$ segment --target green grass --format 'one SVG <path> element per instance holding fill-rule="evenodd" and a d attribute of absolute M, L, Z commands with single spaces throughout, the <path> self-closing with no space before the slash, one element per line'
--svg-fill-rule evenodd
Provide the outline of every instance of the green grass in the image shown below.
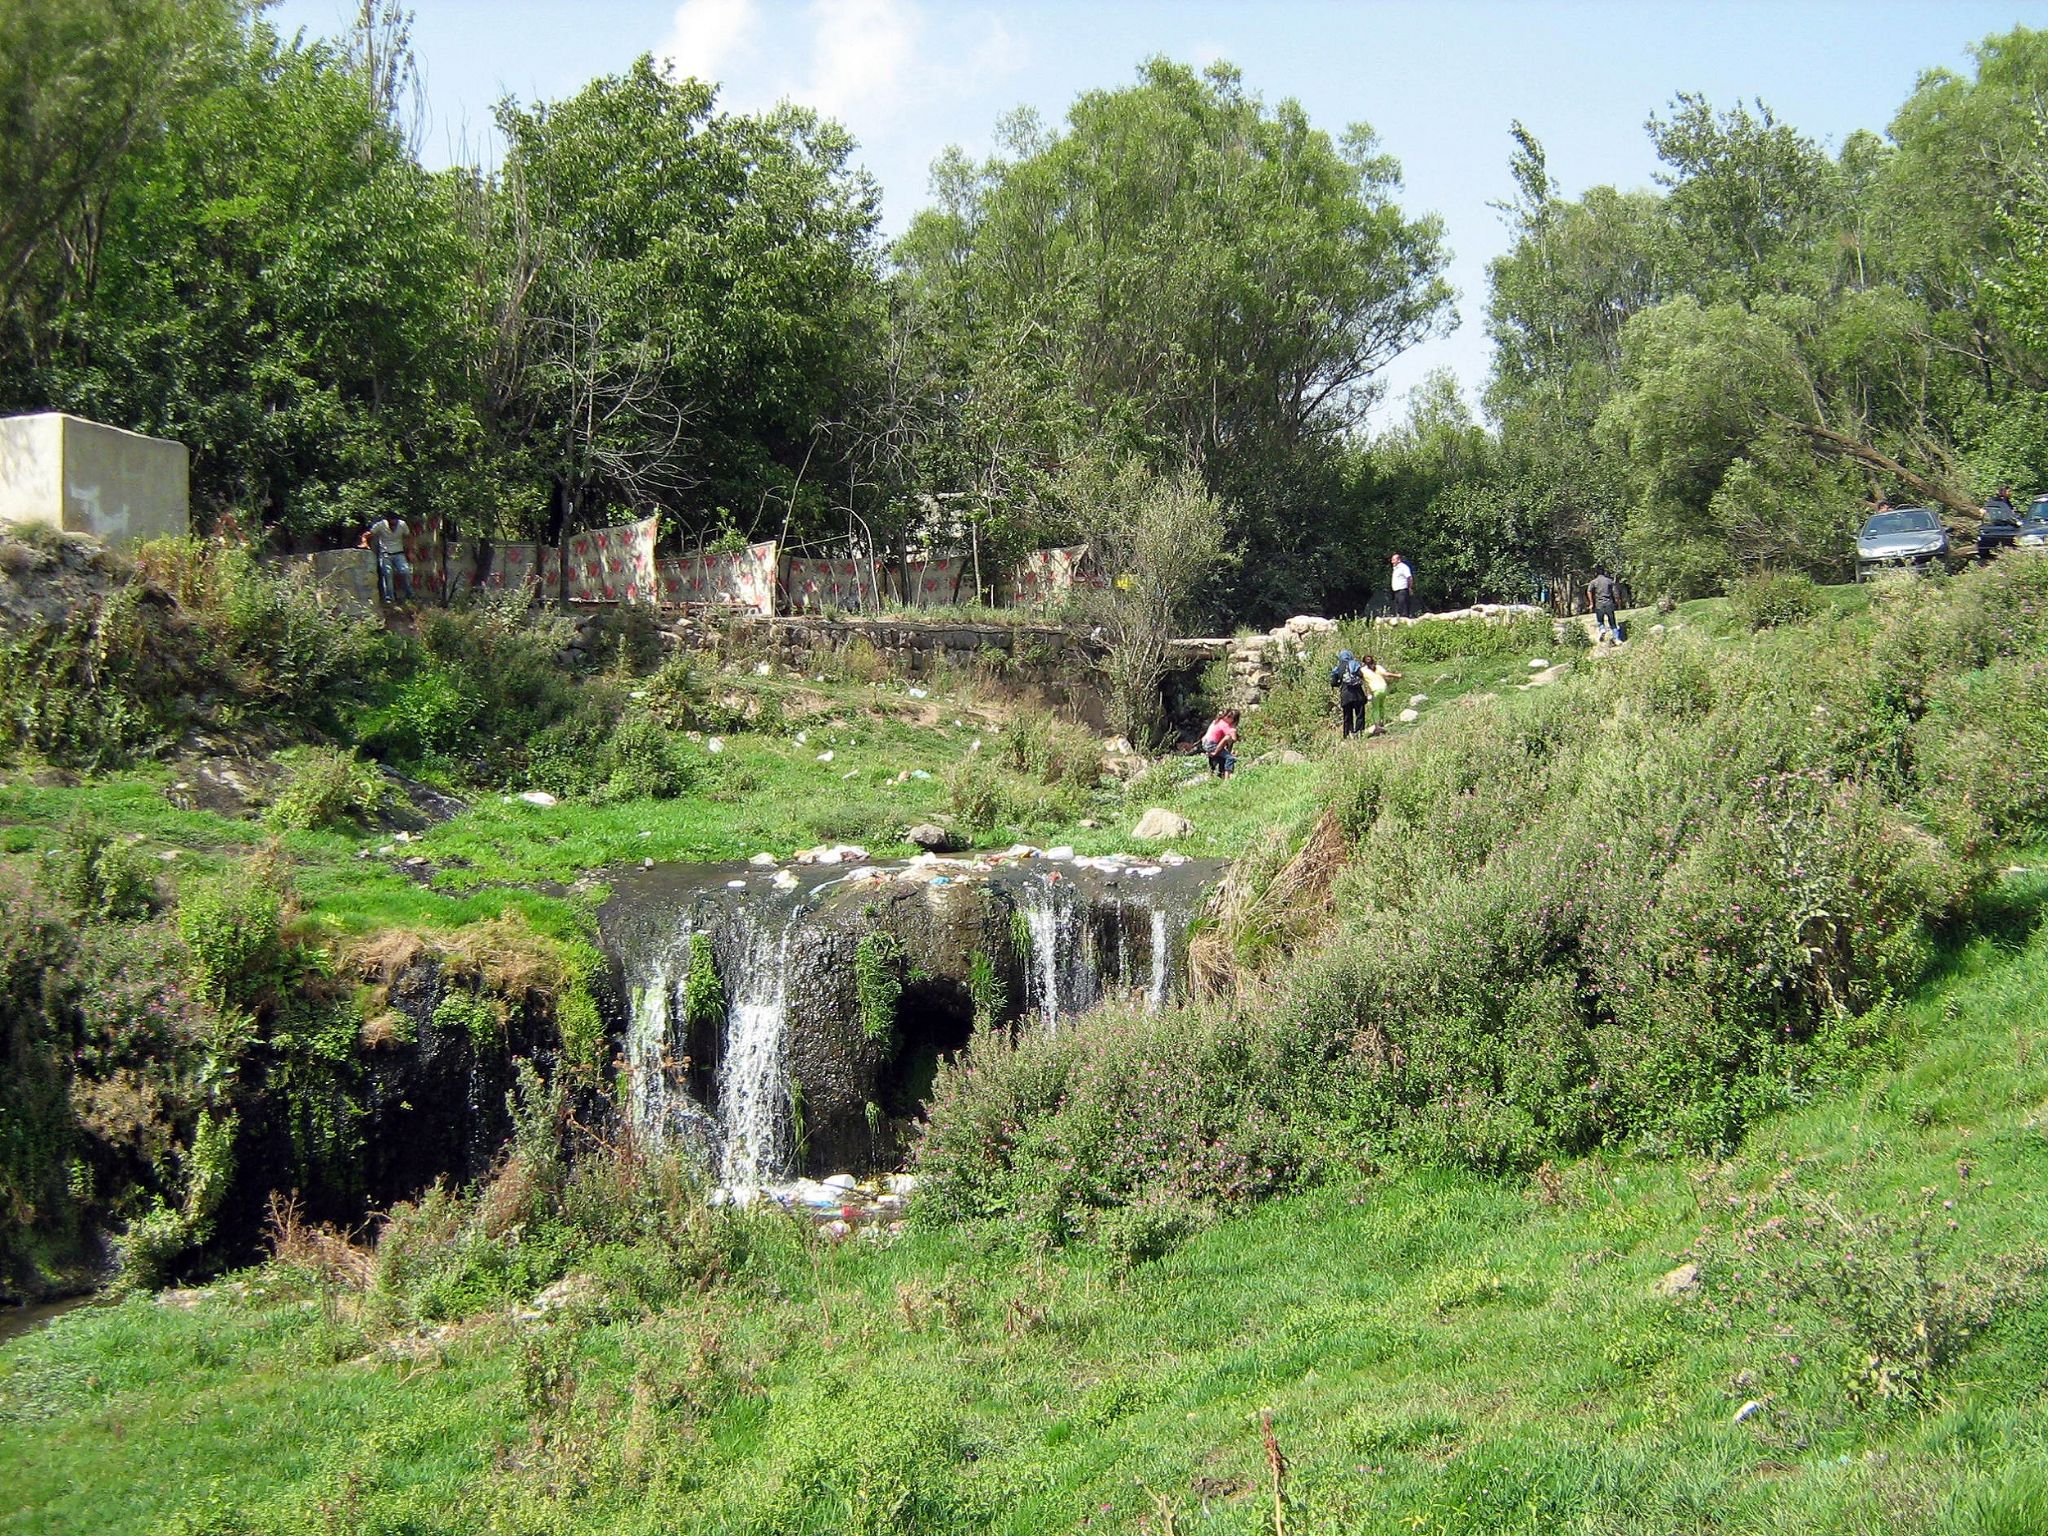
<path fill-rule="evenodd" d="M 345 1358 L 363 1347 L 314 1300 L 274 1275 L 181 1311 L 146 1299 L 75 1313 L 0 1350 L 0 1531 L 906 1531 L 1164 1530 L 1155 1495 L 1185 1530 L 1270 1531 L 1272 1510 L 1257 1416 L 1267 1410 L 1289 1462 L 1287 1530 L 1473 1533 L 2035 1532 L 2048 1520 L 2048 1310 L 2039 1281 L 2048 1175 L 2048 848 L 1993 891 L 1978 929 L 1892 1020 L 1892 1062 L 1852 1088 L 1767 1121 L 1718 1163 L 1608 1155 L 1563 1167 L 1529 1186 L 1438 1172 L 1377 1172 L 1215 1223 L 1166 1259 L 1122 1273 L 1090 1250 L 1040 1256 L 997 1231 L 921 1232 L 886 1250 L 806 1250 L 788 1234 L 735 1281 L 653 1316 L 583 1308 L 535 1324 L 480 1318 L 406 1363 Z M 1820 1196 L 1855 1222 L 1930 1208 L 1927 1271 L 1939 1281 L 1999 1283 L 1993 1317 L 1917 1406 L 1858 1398 L 1864 1346 L 1844 1325 L 1845 1305 L 1817 1305 L 1783 1281 L 1803 1264 L 1858 1247 L 1896 1274 L 1908 1239 L 1896 1231 L 1772 1238 Z M 1702 1266 L 1699 1293 L 1665 1300 L 1651 1283 L 1683 1259 Z M 529 1389 L 572 1378 L 572 1401 L 547 1406 Z"/>

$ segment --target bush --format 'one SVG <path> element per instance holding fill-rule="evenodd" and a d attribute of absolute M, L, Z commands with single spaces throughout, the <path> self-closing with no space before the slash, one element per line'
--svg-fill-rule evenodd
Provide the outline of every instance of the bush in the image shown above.
<path fill-rule="evenodd" d="M 1044 711 L 1021 715 L 1007 726 L 1000 740 L 999 759 L 1009 770 L 1046 785 L 1085 790 L 1097 786 L 1101 772 L 1101 749 L 1093 734 L 1081 725 Z"/>
<path fill-rule="evenodd" d="M 1744 577 L 1731 584 L 1728 593 L 1731 609 L 1741 624 L 1751 632 L 1806 622 L 1822 612 L 1824 601 L 1814 581 L 1808 575 L 1787 571 L 1766 571 Z"/>
<path fill-rule="evenodd" d="M 279 755 L 278 761 L 287 771 L 265 816 L 272 826 L 285 830 L 322 830 L 370 821 L 384 805 L 387 793 L 386 780 L 375 766 L 362 760 L 353 750 L 317 746 L 295 749 Z"/>
<path fill-rule="evenodd" d="M 1845 1078 L 1880 1038 L 1893 1001 L 1926 971 L 1936 928 L 1959 910 L 2000 846 L 2048 831 L 2048 665 L 2040 661 L 2048 584 L 2035 570 L 1991 568 L 1782 641 L 1768 635 L 1734 651 L 1682 634 L 1542 691 L 1451 715 L 1393 750 L 1343 755 L 1330 777 L 1330 807 L 1349 844 L 1322 951 L 1276 975 L 1252 946 L 1236 1020 L 1193 1010 L 1153 1020 L 1104 1009 L 1012 1047 L 982 1042 L 941 1076 L 919 1157 L 922 1216 L 1012 1218 L 1054 1240 L 1123 1231 L 1091 1214 L 1169 1195 L 1190 1210 L 1289 1184 L 1344 1159 L 1401 1159 L 1509 1172 L 1605 1144 L 1660 1151 L 1722 1148 L 1759 1117 Z"/>
<path fill-rule="evenodd" d="M 607 799 L 673 798 L 685 792 L 692 780 L 695 767 L 681 745 L 659 722 L 646 714 L 629 715 L 607 738 L 600 759 L 600 771 L 604 773 Z"/>
<path fill-rule="evenodd" d="M 274 996 L 285 973 L 288 956 L 281 929 L 285 906 L 282 890 L 272 873 L 253 865 L 233 875 L 189 878 L 180 890 L 177 915 L 180 937 L 190 956 L 193 972 L 203 995 L 218 1006 L 249 1009 Z"/>
<path fill-rule="evenodd" d="M 128 921 L 145 917 L 155 910 L 157 899 L 154 865 L 130 841 L 118 840 L 88 813 L 81 812 L 67 821 L 45 865 L 46 882 L 63 905 L 81 921 Z"/>
<path fill-rule="evenodd" d="M 1457 658 L 1497 658 L 1543 656 L 1558 648 L 1557 630 L 1547 615 L 1524 614 L 1501 620 L 1479 618 L 1433 619 L 1412 624 L 1375 626 L 1365 648 L 1396 664 L 1441 662 Z"/>

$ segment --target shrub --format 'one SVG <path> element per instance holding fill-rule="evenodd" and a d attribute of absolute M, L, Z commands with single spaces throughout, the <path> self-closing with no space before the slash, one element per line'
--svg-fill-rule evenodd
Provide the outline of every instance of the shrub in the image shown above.
<path fill-rule="evenodd" d="M 270 870 L 250 865 L 234 875 L 189 878 L 180 889 L 177 915 L 180 937 L 188 953 L 201 992 L 216 1005 L 248 1009 L 274 996 L 285 973 L 288 956 L 281 929 L 285 906 L 282 890 Z"/>
<path fill-rule="evenodd" d="M 126 921 L 148 916 L 156 908 L 157 896 L 153 863 L 130 842 L 117 839 L 89 813 L 80 812 L 67 821 L 45 865 L 47 884 L 65 907 L 82 921 Z"/>
<path fill-rule="evenodd" d="M 604 776 L 604 793 L 608 799 L 673 798 L 687 790 L 693 776 L 693 764 L 680 744 L 658 720 L 644 714 L 629 715 L 606 738 L 599 761 L 599 770 Z"/>
<path fill-rule="evenodd" d="M 1801 573 L 1786 571 L 1763 571 L 1740 579 L 1730 585 L 1728 595 L 1732 611 L 1743 626 L 1752 632 L 1807 622 L 1822 611 L 1825 602 L 1811 577 Z"/>
<path fill-rule="evenodd" d="M 1100 781 L 1101 749 L 1092 733 L 1082 726 L 1044 711 L 1021 715 L 1005 729 L 1000 741 L 999 760 L 1014 772 L 1047 785 L 1090 790 Z"/>
<path fill-rule="evenodd" d="M 1396 664 L 1440 662 L 1457 658 L 1502 658 L 1546 655 L 1559 646 L 1557 630 L 1547 615 L 1525 614 L 1499 620 L 1481 618 L 1433 619 L 1406 625 L 1376 625 L 1365 648 Z"/>
<path fill-rule="evenodd" d="M 316 746 L 295 749 L 279 755 L 278 761 L 287 771 L 265 816 L 273 826 L 286 830 L 321 830 L 369 821 L 384 806 L 387 791 L 385 779 L 375 766 L 362 760 L 353 750 Z"/>

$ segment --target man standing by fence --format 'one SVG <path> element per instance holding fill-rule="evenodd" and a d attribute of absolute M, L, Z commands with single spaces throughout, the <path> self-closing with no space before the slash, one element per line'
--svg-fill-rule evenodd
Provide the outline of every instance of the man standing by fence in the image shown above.
<path fill-rule="evenodd" d="M 402 591 L 404 602 L 412 601 L 411 571 L 405 548 L 410 529 L 402 518 L 387 514 L 367 528 L 360 543 L 371 549 L 376 559 L 381 599 L 386 606 L 393 606 L 399 599 L 397 595 Z"/>

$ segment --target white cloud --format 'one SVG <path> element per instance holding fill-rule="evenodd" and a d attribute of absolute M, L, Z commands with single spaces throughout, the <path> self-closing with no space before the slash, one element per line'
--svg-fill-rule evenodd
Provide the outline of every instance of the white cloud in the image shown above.
<path fill-rule="evenodd" d="M 683 74 L 714 82 L 721 81 L 750 50 L 749 45 L 760 18 L 757 0 L 683 0 L 674 13 L 667 39 L 655 52 Z"/>
<path fill-rule="evenodd" d="M 791 93 L 830 117 L 892 113 L 900 105 L 918 54 L 918 42 L 925 18 L 909 0 L 815 0 L 808 10 L 813 45 L 806 83 Z"/>

